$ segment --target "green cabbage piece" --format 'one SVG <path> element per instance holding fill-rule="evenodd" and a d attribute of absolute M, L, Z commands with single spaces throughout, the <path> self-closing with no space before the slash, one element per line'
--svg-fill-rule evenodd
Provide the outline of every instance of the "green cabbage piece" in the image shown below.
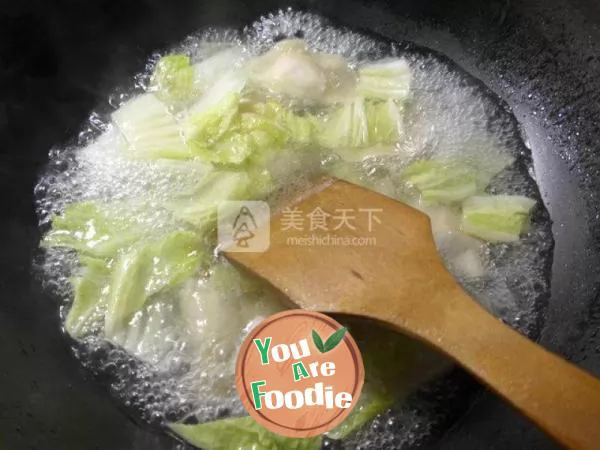
<path fill-rule="evenodd" d="M 119 250 L 130 245 L 143 235 L 143 231 L 140 226 L 130 219 L 123 216 L 112 210 L 110 206 L 92 202 L 72 203 L 66 206 L 62 215 L 52 215 L 52 229 L 47 233 L 42 241 L 42 245 L 48 247 L 65 247 L 73 249 L 81 254 L 97 258 L 109 258 L 115 256 Z"/>
<path fill-rule="evenodd" d="M 368 124 L 366 112 L 363 99 L 350 101 L 339 107 L 327 118 L 320 136 L 320 143 L 325 147 L 333 148 L 342 147 L 360 147 L 370 145 Z"/>
<path fill-rule="evenodd" d="M 194 446 L 208 450 L 320 450 L 322 442 L 321 436 L 310 438 L 289 438 L 270 432 L 258 424 L 251 417 L 240 417 L 238 418 L 230 418 L 202 424 L 187 425 L 174 423 L 168 425 L 173 432 Z"/>
<path fill-rule="evenodd" d="M 111 115 L 113 122 L 127 141 L 129 153 L 132 157 L 142 159 L 186 159 L 193 156 L 185 142 L 183 135 L 175 119 L 169 112 L 167 106 L 158 99 L 154 94 L 149 93 L 138 96 L 127 102 Z"/>
<path fill-rule="evenodd" d="M 244 113 L 243 131 L 252 137 L 252 144 L 255 149 L 247 162 L 249 167 L 258 168 L 268 167 L 276 160 L 288 162 L 295 159 L 291 152 L 301 151 L 314 142 L 319 119 L 311 115 L 299 115 L 285 108 L 281 104 L 274 102 L 252 104 Z"/>
<path fill-rule="evenodd" d="M 206 259 L 207 255 L 202 249 L 197 234 L 187 231 L 175 231 L 149 244 L 135 246 L 118 258 L 112 270 L 105 322 L 106 333 L 111 335 L 123 327 L 132 316 L 143 307 L 150 296 L 168 288 L 176 286 L 193 275 L 198 269 L 202 261 Z"/>
<path fill-rule="evenodd" d="M 287 142 L 303 145 L 312 144 L 318 123 L 318 119 L 314 116 L 306 114 L 301 116 L 286 108 L 279 103 L 271 101 L 261 103 L 255 103 L 249 106 L 247 114 L 251 123 L 257 120 L 269 121 L 271 127 L 280 129 Z"/>
<path fill-rule="evenodd" d="M 412 75 L 408 62 L 404 59 L 391 60 L 381 61 L 361 66 L 358 71 L 358 82 L 356 88 L 359 95 L 369 99 L 384 99 L 405 100 L 409 97 Z"/>
<path fill-rule="evenodd" d="M 84 267 L 79 275 L 71 279 L 73 291 L 73 302 L 71 305 L 65 321 L 65 330 L 75 339 L 83 337 L 91 331 L 96 313 L 100 313 L 99 308 L 103 306 L 106 302 L 110 277 L 109 261 L 92 258 L 87 260 L 81 261 Z"/>
<path fill-rule="evenodd" d="M 347 102 L 343 105 L 336 108 L 323 122 L 319 135 L 319 141 L 322 146 L 329 148 L 352 148 L 373 146 L 377 144 L 393 144 L 402 136 L 402 108 L 392 100 L 381 102 L 367 102 L 363 99 L 359 98 Z"/>
<path fill-rule="evenodd" d="M 287 146 L 303 146 L 312 142 L 316 120 L 311 116 L 300 116 L 274 102 L 258 103 L 242 102 L 239 94 L 230 93 L 221 98 L 219 103 L 212 105 L 212 103 L 202 110 L 192 112 L 187 122 L 187 131 L 188 141 L 195 154 L 215 164 L 237 166 L 247 161 L 249 157 L 257 155 L 260 159 L 275 157 L 277 151 Z"/>
<path fill-rule="evenodd" d="M 216 170 L 210 173 L 201 180 L 191 194 L 171 200 L 165 204 L 166 208 L 171 211 L 174 217 L 193 226 L 202 234 L 216 227 L 218 205 L 223 201 L 243 199 L 252 188 L 248 174 L 244 172 Z"/>
<path fill-rule="evenodd" d="M 368 102 L 366 106 L 369 125 L 370 133 L 374 140 L 373 144 L 378 143 L 388 144 L 397 142 L 402 137 L 403 129 L 403 108 L 395 101 L 391 99 L 384 102 Z"/>
<path fill-rule="evenodd" d="M 449 204 L 459 202 L 475 194 L 478 188 L 475 174 L 469 168 L 459 165 L 455 162 L 448 162 L 433 160 L 422 160 L 411 164 L 402 172 L 401 177 L 405 182 L 418 188 L 421 193 L 423 201 L 427 204 Z"/>
<path fill-rule="evenodd" d="M 210 163 L 227 166 L 241 166 L 252 154 L 258 154 L 263 158 L 274 158 L 278 150 L 288 146 L 306 146 L 312 143 L 317 125 L 317 119 L 310 115 L 300 116 L 274 102 L 258 103 L 244 100 L 242 96 L 246 81 L 242 74 L 231 72 L 222 77 L 209 91 L 190 107 L 180 125 L 168 111 L 166 106 L 152 94 L 144 94 L 128 102 L 112 114 L 113 121 L 127 141 L 130 154 L 136 158 L 155 159 L 186 159 L 198 158 Z"/>
<path fill-rule="evenodd" d="M 515 195 L 497 195 L 493 196 L 477 196 L 467 199 L 462 206 L 461 231 L 489 242 L 510 242 L 517 241 L 526 228 L 530 218 L 530 213 L 537 201 L 527 197 Z"/>
<path fill-rule="evenodd" d="M 416 187 L 421 193 L 422 199 L 425 205 L 445 204 L 447 205 L 459 203 L 467 198 L 484 191 L 495 176 L 507 167 L 514 161 L 513 157 L 503 154 L 494 155 L 494 157 L 485 157 L 476 152 L 470 152 L 466 156 L 456 157 L 450 157 L 417 161 L 411 164 L 402 171 L 400 179 L 409 185 Z"/>
<path fill-rule="evenodd" d="M 163 57 L 158 61 L 152 76 L 151 83 L 151 88 L 156 90 L 156 96 L 165 103 L 175 105 L 188 102 L 192 100 L 194 96 L 194 70 L 187 55 L 179 54 L 174 54 Z"/>
<path fill-rule="evenodd" d="M 223 142 L 217 145 L 218 150 L 222 144 L 227 149 L 239 147 L 245 156 L 256 154 L 264 154 L 276 152 L 293 139 L 292 133 L 287 126 L 288 116 L 287 111 L 273 104 L 257 104 L 247 108 L 240 113 L 233 132 L 225 138 Z M 233 162 L 231 161 L 219 161 L 222 162 Z"/>
<path fill-rule="evenodd" d="M 314 142 L 318 121 L 314 116 L 301 116 L 288 112 L 285 114 L 284 123 L 290 136 L 289 138 L 292 142 L 298 145 L 309 145 Z"/>
<path fill-rule="evenodd" d="M 105 320 L 111 330 L 142 307 L 148 296 L 166 287 L 174 285 L 191 275 L 201 257 L 195 245 L 197 238 L 189 232 L 174 232 L 141 248 L 138 243 L 149 237 L 142 227 L 124 213 L 124 205 L 108 205 L 91 202 L 68 204 L 63 214 L 52 217 L 52 228 L 41 243 L 46 246 L 57 246 L 71 248 L 77 251 L 82 267 L 81 273 L 72 279 L 74 298 L 65 323 L 66 330 L 74 337 L 80 337 L 88 332 L 99 308 L 106 307 Z"/>
<path fill-rule="evenodd" d="M 190 107 L 187 118 L 184 124 L 184 134 L 190 146 L 195 154 L 204 153 L 228 131 L 239 114 L 239 104 L 246 81 L 243 76 L 230 72 L 220 79 L 200 100 Z"/>
<path fill-rule="evenodd" d="M 472 195 L 476 192 L 476 185 L 472 182 L 466 181 L 463 183 L 457 184 L 453 186 L 444 186 L 436 189 L 436 188 L 427 189 L 422 191 L 422 198 L 425 203 L 429 205 L 438 203 L 445 204 L 449 204 L 457 202 Z"/>
<path fill-rule="evenodd" d="M 207 260 L 208 254 L 202 247 L 199 238 L 195 233 L 187 231 L 175 231 L 156 241 L 148 247 L 148 251 L 152 256 L 152 262 L 150 276 L 145 285 L 145 293 L 149 296 L 178 285 L 193 275 L 201 264 Z"/>
<path fill-rule="evenodd" d="M 142 308 L 147 298 L 145 291 L 146 282 L 150 276 L 152 257 L 145 247 L 132 249 L 118 258 L 113 269 L 111 276 L 107 309 L 105 316 L 105 331 L 109 336 L 124 327 L 133 314 Z"/>

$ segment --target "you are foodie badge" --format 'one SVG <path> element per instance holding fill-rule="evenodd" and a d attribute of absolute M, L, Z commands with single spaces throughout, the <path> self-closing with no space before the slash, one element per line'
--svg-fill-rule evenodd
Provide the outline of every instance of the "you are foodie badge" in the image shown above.
<path fill-rule="evenodd" d="M 301 310 L 293 310 L 273 315 L 262 322 L 245 338 L 238 355 L 236 370 L 236 386 L 243 403 L 250 416 L 270 431 L 289 437 L 312 437 L 331 430 L 342 422 L 358 402 L 364 380 L 364 370 L 362 358 L 358 347 L 346 328 L 328 316 L 318 313 Z"/>

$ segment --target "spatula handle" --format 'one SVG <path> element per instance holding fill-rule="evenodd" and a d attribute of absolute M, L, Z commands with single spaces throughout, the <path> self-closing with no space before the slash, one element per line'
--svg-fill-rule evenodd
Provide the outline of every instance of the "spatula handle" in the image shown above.
<path fill-rule="evenodd" d="M 444 313 L 449 317 L 437 346 L 451 356 L 473 374 L 562 444 L 571 449 L 600 449 L 600 380 L 587 373 L 553 353 L 536 344 L 493 317 L 460 289 L 448 303 L 448 307 Z"/>

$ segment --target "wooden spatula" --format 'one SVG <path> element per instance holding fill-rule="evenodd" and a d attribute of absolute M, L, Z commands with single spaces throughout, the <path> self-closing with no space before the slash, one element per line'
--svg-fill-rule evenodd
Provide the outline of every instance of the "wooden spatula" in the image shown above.
<path fill-rule="evenodd" d="M 317 311 L 367 317 L 421 340 L 444 353 L 476 376 L 562 444 L 573 449 L 600 449 L 600 380 L 537 345 L 492 316 L 467 294 L 444 267 L 435 246 L 428 217 L 416 209 L 353 184 L 333 179 L 323 179 L 316 187 L 291 203 L 288 208 L 273 216 L 270 223 L 270 248 L 264 252 L 234 252 L 231 247 L 224 254 L 232 261 L 248 269 L 280 290 L 298 307 Z M 300 221 L 308 216 L 312 221 Z"/>

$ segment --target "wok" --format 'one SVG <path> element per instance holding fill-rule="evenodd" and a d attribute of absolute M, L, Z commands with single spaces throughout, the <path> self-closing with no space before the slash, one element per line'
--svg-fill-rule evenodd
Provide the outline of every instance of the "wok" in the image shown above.
<path fill-rule="evenodd" d="M 263 14 L 290 6 L 319 13 L 339 24 L 399 41 L 407 40 L 443 53 L 483 83 L 510 106 L 532 151 L 538 185 L 552 219 L 555 244 L 551 293 L 539 331 L 539 342 L 591 372 L 600 375 L 600 199 L 600 158 L 597 154 L 600 131 L 600 4 L 593 0 L 488 0 L 447 0 L 393 1 L 321 0 L 204 1 L 118 0 L 37 2 L 26 0 L 0 5 L 0 186 L 2 196 L 0 274 L 0 447 L 11 450 L 30 449 L 182 449 L 181 444 L 153 428 L 139 426 L 114 404 L 102 383 L 78 366 L 60 329 L 57 304 L 44 293 L 32 267 L 39 239 L 34 203 L 33 187 L 53 145 L 64 143 L 77 134 L 81 123 L 114 87 L 142 69 L 152 51 L 178 41 L 201 26 L 245 26 Z M 558 446 L 503 402 L 482 390 L 465 374 L 458 371 L 450 375 L 451 401 L 431 397 L 431 406 L 443 412 L 428 437 L 416 443 L 419 448 L 446 449 L 552 449 Z"/>

